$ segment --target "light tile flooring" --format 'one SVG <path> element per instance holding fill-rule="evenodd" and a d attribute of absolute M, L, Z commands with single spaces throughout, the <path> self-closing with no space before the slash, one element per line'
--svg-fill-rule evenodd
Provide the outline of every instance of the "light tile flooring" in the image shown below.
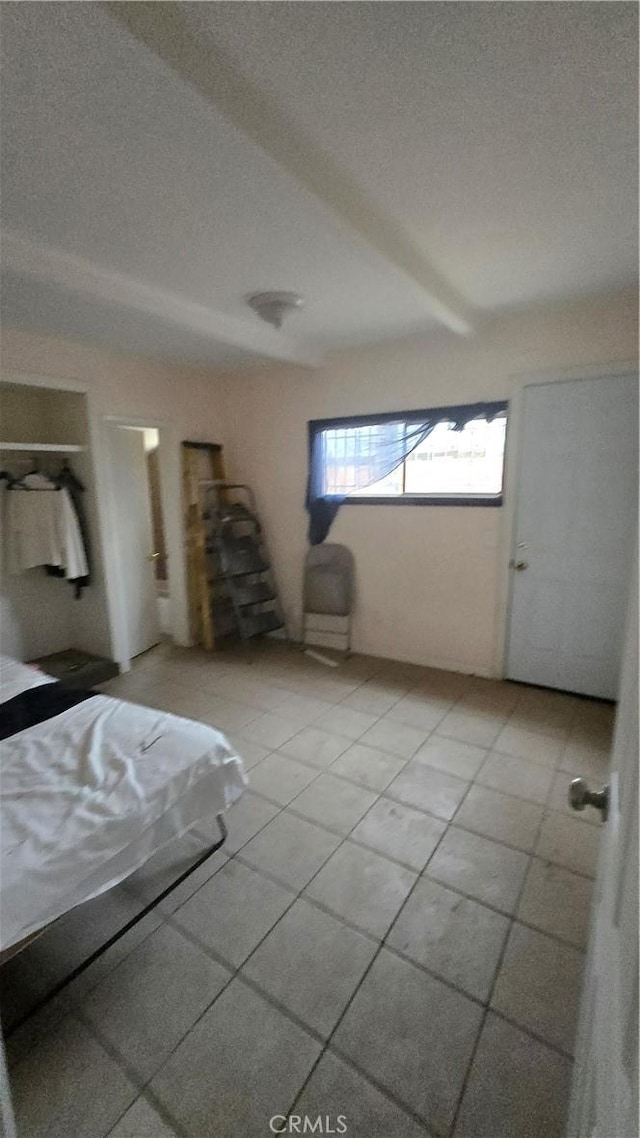
<path fill-rule="evenodd" d="M 269 1138 L 272 1115 L 321 1115 L 326 1131 L 345 1115 L 348 1138 L 418 1138 L 419 1134 L 463 1138 L 552 1138 L 563 1133 L 599 829 L 596 814 L 573 816 L 565 805 L 568 782 L 578 773 L 605 780 L 613 709 L 564 695 L 359 657 L 332 671 L 285 646 L 266 644 L 214 656 L 162 647 L 142 658 L 132 673 L 107 685 L 109 693 L 215 724 L 228 734 L 249 768 L 250 789 L 229 814 L 229 843 L 152 914 L 10 1038 L 9 1048 L 14 1104 L 23 1138 Z M 5 1024 L 128 919 L 142 900 L 158 893 L 207 842 L 206 823 L 158 856 L 117 890 L 66 917 L 3 970 Z"/>

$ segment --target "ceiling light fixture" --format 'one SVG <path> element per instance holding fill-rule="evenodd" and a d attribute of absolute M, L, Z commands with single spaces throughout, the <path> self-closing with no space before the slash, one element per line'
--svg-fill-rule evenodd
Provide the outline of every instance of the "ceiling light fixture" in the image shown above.
<path fill-rule="evenodd" d="M 297 293 L 282 291 L 269 291 L 252 294 L 246 297 L 246 302 L 259 317 L 277 329 L 281 328 L 284 318 L 295 311 L 299 311 L 304 305 L 304 298 Z"/>

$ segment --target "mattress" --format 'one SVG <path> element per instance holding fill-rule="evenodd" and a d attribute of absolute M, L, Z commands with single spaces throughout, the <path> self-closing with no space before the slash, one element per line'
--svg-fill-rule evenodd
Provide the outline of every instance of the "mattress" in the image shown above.
<path fill-rule="evenodd" d="M 5 951 L 79 904 L 109 890 L 145 863 L 155 852 L 196 824 L 226 810 L 242 793 L 247 781 L 241 759 L 226 738 L 211 726 L 97 694 L 56 716 L 11 736 L 0 744 L 1 771 L 0 790 L 0 951 Z M 12 660 L 2 671 L 15 695 L 49 679 Z"/>

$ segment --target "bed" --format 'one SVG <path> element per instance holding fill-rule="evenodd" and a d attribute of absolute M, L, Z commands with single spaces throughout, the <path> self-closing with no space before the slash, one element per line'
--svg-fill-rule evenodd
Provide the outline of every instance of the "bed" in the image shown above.
<path fill-rule="evenodd" d="M 82 692 L 76 699 L 51 677 L 8 657 L 0 657 L 1 714 L 5 734 L 24 721 L 25 709 L 29 726 L 9 734 L 0 744 L 0 962 L 70 909 L 111 889 L 144 864 L 157 851 L 198 823 L 223 814 L 241 795 L 247 782 L 241 760 L 224 735 L 207 725 L 103 695 Z"/>

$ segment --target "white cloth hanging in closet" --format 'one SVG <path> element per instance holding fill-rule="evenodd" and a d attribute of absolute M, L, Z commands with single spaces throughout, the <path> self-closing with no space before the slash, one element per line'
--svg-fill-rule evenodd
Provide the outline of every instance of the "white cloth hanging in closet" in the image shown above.
<path fill-rule="evenodd" d="M 19 483 L 20 487 L 25 487 L 29 489 L 44 489 L 55 490 L 59 487 L 47 475 L 39 471 L 33 471 L 22 478 Z"/>
<path fill-rule="evenodd" d="M 63 488 L 59 490 L 10 490 L 7 495 L 7 518 L 9 569 L 11 573 L 19 573 L 27 569 L 44 565 L 50 565 L 63 569 L 67 578 L 72 579 L 87 576 L 88 569 L 84 548 L 76 513 L 67 490 Z"/>

